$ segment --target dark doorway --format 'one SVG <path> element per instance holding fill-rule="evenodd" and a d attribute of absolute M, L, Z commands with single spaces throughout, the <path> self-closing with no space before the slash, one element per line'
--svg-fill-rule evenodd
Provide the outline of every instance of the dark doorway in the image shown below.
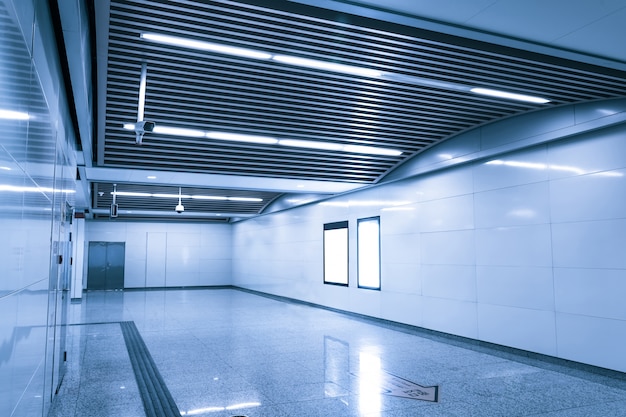
<path fill-rule="evenodd" d="M 88 266 L 87 289 L 94 290 L 108 290 L 123 289 L 124 283 L 125 242 L 89 242 L 88 257 Z"/>

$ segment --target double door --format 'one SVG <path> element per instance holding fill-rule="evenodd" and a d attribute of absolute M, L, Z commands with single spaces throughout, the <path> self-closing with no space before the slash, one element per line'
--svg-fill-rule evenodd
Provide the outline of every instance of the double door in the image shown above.
<path fill-rule="evenodd" d="M 88 257 L 88 265 L 87 288 L 91 290 L 115 290 L 124 288 L 124 272 L 125 250 L 125 243 L 121 242 L 89 242 Z"/>

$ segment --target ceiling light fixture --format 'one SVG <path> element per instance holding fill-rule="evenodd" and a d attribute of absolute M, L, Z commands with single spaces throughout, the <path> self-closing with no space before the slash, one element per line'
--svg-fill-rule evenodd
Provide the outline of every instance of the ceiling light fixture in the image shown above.
<path fill-rule="evenodd" d="M 274 144 L 278 143 L 278 139 L 270 137 L 253 135 L 237 134 L 222 132 L 206 132 L 204 136 L 210 139 L 233 141 L 248 142 L 252 143 L 269 144 Z"/>
<path fill-rule="evenodd" d="M 398 150 L 368 146 L 360 145 L 347 145 L 329 142 L 288 139 L 281 139 L 265 136 L 239 134 L 223 132 L 209 131 L 205 132 L 200 130 L 170 127 L 160 125 L 154 129 L 153 133 L 178 136 L 195 137 L 205 137 L 209 139 L 241 142 L 254 143 L 269 145 L 278 145 L 290 147 L 296 147 L 316 149 L 332 151 L 375 155 L 392 156 L 400 156 L 403 152 Z M 132 123 L 128 128 L 132 128 Z"/>
<path fill-rule="evenodd" d="M 246 197 L 228 197 L 227 200 L 230 201 L 249 202 L 261 202 L 264 200 L 260 198 Z"/>
<path fill-rule="evenodd" d="M 279 145 L 293 147 L 299 147 L 343 152 L 389 156 L 398 156 L 402 154 L 402 151 L 391 149 L 359 145 L 346 145 L 334 143 L 297 140 L 287 139 L 279 140 Z"/>
<path fill-rule="evenodd" d="M 306 67 L 330 71 L 345 73 L 372 78 L 378 78 L 384 74 L 380 71 L 368 68 L 352 66 L 348 65 L 299 57 L 284 55 L 272 55 L 272 60 L 286 64 Z"/>
<path fill-rule="evenodd" d="M 549 103 L 550 100 L 539 97 L 478 87 L 472 87 L 462 84 L 452 83 L 410 75 L 380 71 L 375 69 L 348 65 L 332 62 L 288 55 L 276 54 L 254 50 L 171 36 L 151 33 L 143 33 L 139 36 L 144 39 L 156 42 L 196 49 L 246 57 L 263 60 L 270 60 L 285 64 L 312 68 L 361 76 L 369 78 L 381 78 L 401 82 L 456 91 L 468 91 L 478 94 L 539 104 Z"/>
<path fill-rule="evenodd" d="M 168 135 L 178 136 L 193 137 L 203 137 L 207 134 L 204 131 L 195 129 L 181 128 L 161 126 L 157 126 L 153 129 L 153 133 Z"/>
<path fill-rule="evenodd" d="M 21 120 L 29 120 L 31 117 L 28 113 L 15 111 L 0 109 L 0 119 Z"/>
<path fill-rule="evenodd" d="M 266 60 L 270 59 L 273 55 L 261 51 L 257 51 L 249 49 L 225 45 L 172 36 L 149 33 L 141 33 L 140 37 L 150 41 L 189 48 L 221 53 L 251 58 L 255 59 Z"/>
<path fill-rule="evenodd" d="M 541 104 L 549 103 L 551 101 L 544 98 L 533 96 L 521 94 L 513 93 L 490 89 L 484 88 L 471 88 L 470 90 L 472 93 L 500 98 L 504 98 L 509 99 L 534 103 Z"/>
<path fill-rule="evenodd" d="M 110 194 L 114 196 L 118 196 L 139 197 L 149 197 L 153 195 L 149 193 L 136 192 L 112 191 Z"/>

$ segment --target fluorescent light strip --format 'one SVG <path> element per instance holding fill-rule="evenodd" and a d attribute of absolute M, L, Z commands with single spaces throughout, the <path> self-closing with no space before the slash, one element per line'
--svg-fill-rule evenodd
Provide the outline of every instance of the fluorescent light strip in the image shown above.
<path fill-rule="evenodd" d="M 237 134 L 221 132 L 206 132 L 205 136 L 210 139 L 220 140 L 235 141 L 255 143 L 266 144 L 274 144 L 278 143 L 278 139 L 270 137 L 263 136 L 249 135 Z"/>
<path fill-rule="evenodd" d="M 154 133 L 177 136 L 194 137 L 205 137 L 206 133 L 201 130 L 182 128 L 170 127 L 160 126 L 158 125 L 154 127 L 153 132 Z"/>
<path fill-rule="evenodd" d="M 341 64 L 304 58 L 285 55 L 274 55 L 271 60 L 292 65 L 300 66 L 350 74 L 373 78 L 378 78 L 384 74 L 380 71 L 372 69 Z"/>
<path fill-rule="evenodd" d="M 111 191 L 110 193 L 111 195 L 132 197 L 144 197 L 167 198 L 178 199 L 179 197 L 182 199 L 214 200 L 225 201 L 252 202 L 261 202 L 264 200 L 261 198 L 245 197 L 234 197 L 216 196 L 194 195 L 181 195 L 177 194 L 155 193 L 129 192 L 119 191 L 115 192 Z M 0 192 L 2 189 L 0 186 Z"/>
<path fill-rule="evenodd" d="M 384 74 L 377 70 L 331 62 L 285 55 L 276 55 L 266 52 L 224 45 L 178 37 L 151 33 L 141 33 L 140 38 L 155 42 L 195 49 L 215 52 L 262 60 L 271 60 L 285 64 L 320 69 L 329 71 L 345 73 L 372 78 L 380 78 Z"/>
<path fill-rule="evenodd" d="M 31 116 L 27 113 L 21 112 L 2 109 L 0 109 L 0 119 L 19 120 L 29 120 Z"/>
<path fill-rule="evenodd" d="M 522 94 L 512 93 L 484 88 L 471 88 L 470 91 L 477 94 L 490 96 L 499 98 L 503 98 L 534 103 L 543 104 L 550 102 L 550 100 L 534 96 L 526 95 Z"/>
<path fill-rule="evenodd" d="M 140 36 L 141 38 L 155 42 L 184 47 L 233 55 L 263 60 L 267 60 L 272 58 L 271 54 L 260 51 L 251 50 L 245 48 L 235 47 L 207 42 L 172 36 L 149 33 L 142 33 Z"/>
<path fill-rule="evenodd" d="M 341 151 L 351 153 L 370 154 L 374 155 L 397 156 L 401 155 L 403 153 L 397 150 L 359 145 L 345 145 L 334 143 L 297 140 L 285 139 L 284 140 L 280 140 L 278 144 L 283 146 L 309 148 L 336 151 Z"/>
<path fill-rule="evenodd" d="M 420 77 L 384 72 L 373 69 L 287 55 L 273 54 L 265 52 L 200 41 L 172 36 L 149 33 L 141 33 L 141 38 L 152 41 L 162 43 L 190 48 L 246 57 L 263 60 L 270 60 L 290 65 L 300 66 L 356 75 L 371 78 L 379 78 L 450 90 L 457 91 L 470 91 L 477 94 L 540 104 L 550 103 L 550 100 L 544 98 L 478 87 L 471 88 L 465 85 L 445 82 Z"/>
<path fill-rule="evenodd" d="M 152 133 L 191 137 L 205 137 L 209 139 L 253 143 L 272 145 L 317 149 L 323 150 L 374 155 L 393 156 L 398 156 L 402 154 L 402 151 L 391 149 L 359 145 L 347 145 L 329 142 L 323 142 L 288 139 L 281 139 L 265 136 L 238 134 L 223 132 L 207 131 L 161 126 L 156 126 Z M 125 124 L 123 128 L 131 130 L 134 129 L 134 124 Z"/>

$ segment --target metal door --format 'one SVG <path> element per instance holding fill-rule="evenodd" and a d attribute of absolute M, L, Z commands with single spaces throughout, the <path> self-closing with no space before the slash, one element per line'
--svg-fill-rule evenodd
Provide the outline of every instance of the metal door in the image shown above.
<path fill-rule="evenodd" d="M 88 267 L 87 288 L 91 290 L 106 290 L 123 289 L 124 285 L 125 242 L 89 242 L 88 257 Z"/>

